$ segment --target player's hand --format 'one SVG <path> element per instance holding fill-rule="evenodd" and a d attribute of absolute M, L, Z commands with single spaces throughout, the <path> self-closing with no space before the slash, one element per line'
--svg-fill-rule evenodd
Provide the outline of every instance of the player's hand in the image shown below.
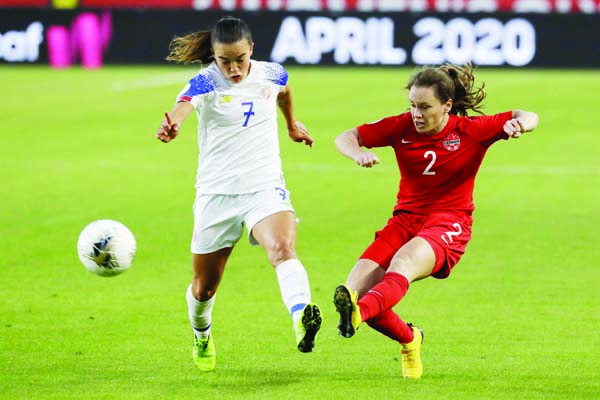
<path fill-rule="evenodd" d="M 358 165 L 362 167 L 369 168 L 373 167 L 375 165 L 380 163 L 380 161 L 376 154 L 375 154 L 371 152 L 361 152 L 361 154 L 356 157 L 355 160 Z"/>
<path fill-rule="evenodd" d="M 178 135 L 180 126 L 179 123 L 173 123 L 170 114 L 167 112 L 165 112 L 165 118 L 162 122 L 158 130 L 156 135 L 157 139 L 165 143 L 169 142 L 175 138 Z"/>
<path fill-rule="evenodd" d="M 309 134 L 305 126 L 299 121 L 295 121 L 293 128 L 288 130 L 288 134 L 291 139 L 295 142 L 304 142 L 305 145 L 312 147 L 314 140 Z"/>
<path fill-rule="evenodd" d="M 513 118 L 515 119 L 508 120 L 504 125 L 503 129 L 506 134 L 511 138 L 519 138 L 525 131 L 524 127 L 523 126 L 523 122 L 518 118 Z"/>

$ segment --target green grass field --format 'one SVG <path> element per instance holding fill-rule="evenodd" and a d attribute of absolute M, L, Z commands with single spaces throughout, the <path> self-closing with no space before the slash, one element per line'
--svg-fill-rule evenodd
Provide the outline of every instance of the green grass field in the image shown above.
<path fill-rule="evenodd" d="M 477 179 L 473 237 L 466 254 L 447 281 L 428 279 L 415 284 L 395 311 L 425 328 L 424 377 L 416 383 L 402 380 L 397 345 L 364 325 L 353 340 L 336 335 L 337 315 L 330 300 L 335 286 L 344 281 L 355 260 L 389 216 L 395 199 L 398 175 L 391 149 L 377 149 L 383 163 L 372 170 L 361 169 L 336 152 L 333 137 L 352 126 L 406 110 L 404 84 L 412 69 L 345 69 L 289 68 L 297 118 L 306 124 L 317 141 L 311 150 L 281 137 L 284 172 L 300 220 L 297 249 L 311 279 L 314 300 L 321 305 L 325 319 L 313 354 L 297 353 L 291 323 L 279 294 L 276 278 L 262 250 L 240 241 L 228 265 L 215 308 L 213 331 L 218 353 L 217 371 L 201 374 L 191 360 L 191 334 L 184 295 L 191 276 L 189 248 L 197 151 L 195 117 L 190 118 L 177 141 L 165 146 L 153 137 L 163 115 L 194 70 L 173 65 L 169 67 L 111 67 L 92 72 L 79 69 L 55 71 L 40 67 L 2 67 L 2 135 L 0 155 L 0 399 L 460 399 L 600 399 L 600 240 L 600 170 L 597 95 L 600 91 L 600 71 L 478 70 L 477 79 L 487 82 L 487 114 L 519 107 L 540 113 L 539 130 L 518 140 L 498 143 L 490 150 Z M 138 255 L 131 270 L 115 278 L 101 278 L 86 272 L 76 256 L 76 240 L 85 224 L 100 218 L 117 219 L 130 227 L 138 240 Z"/>

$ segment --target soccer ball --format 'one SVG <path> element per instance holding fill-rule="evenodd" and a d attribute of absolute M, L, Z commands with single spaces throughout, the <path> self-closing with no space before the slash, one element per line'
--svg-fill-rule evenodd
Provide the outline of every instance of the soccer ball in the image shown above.
<path fill-rule="evenodd" d="M 104 219 L 93 222 L 86 226 L 79 235 L 77 247 L 79 258 L 87 270 L 95 274 L 101 276 L 108 277 L 120 274 L 130 268 L 135 257 L 136 253 L 136 241 L 134 236 L 130 230 L 123 224 L 113 220 Z"/>

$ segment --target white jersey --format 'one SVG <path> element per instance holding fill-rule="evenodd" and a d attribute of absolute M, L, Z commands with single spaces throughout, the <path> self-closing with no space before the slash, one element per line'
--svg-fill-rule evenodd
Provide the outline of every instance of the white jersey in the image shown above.
<path fill-rule="evenodd" d="M 236 194 L 257 192 L 268 187 L 283 183 L 280 155 L 277 122 L 277 94 L 284 89 L 288 79 L 288 74 L 281 64 L 251 60 L 250 74 L 239 83 L 235 84 L 227 80 L 214 62 L 194 76 L 180 93 L 177 100 L 191 103 L 196 108 L 198 119 L 198 134 L 199 156 L 196 184 L 197 194 Z"/>

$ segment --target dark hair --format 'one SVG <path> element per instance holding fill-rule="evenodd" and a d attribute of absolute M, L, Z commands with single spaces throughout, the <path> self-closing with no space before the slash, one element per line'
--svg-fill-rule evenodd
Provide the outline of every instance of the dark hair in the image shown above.
<path fill-rule="evenodd" d="M 165 60 L 172 61 L 181 62 L 186 64 L 198 62 L 202 64 L 208 64 L 214 60 L 212 48 L 215 43 L 231 44 L 246 38 L 247 42 L 252 44 L 252 35 L 247 25 L 243 20 L 232 17 L 224 17 L 217 22 L 211 31 L 203 31 L 197 32 L 181 37 L 174 37 L 169 46 L 170 53 Z"/>
<path fill-rule="evenodd" d="M 409 91 L 413 86 L 420 87 L 433 87 L 435 95 L 437 99 L 444 103 L 452 98 L 452 107 L 449 113 L 457 115 L 464 116 L 468 115 L 468 109 L 481 114 L 482 103 L 486 95 L 484 82 L 479 88 L 474 87 L 475 78 L 473 74 L 473 66 L 469 63 L 462 67 L 447 63 L 439 67 L 426 67 L 416 73 L 410 78 L 406 87 Z"/>

